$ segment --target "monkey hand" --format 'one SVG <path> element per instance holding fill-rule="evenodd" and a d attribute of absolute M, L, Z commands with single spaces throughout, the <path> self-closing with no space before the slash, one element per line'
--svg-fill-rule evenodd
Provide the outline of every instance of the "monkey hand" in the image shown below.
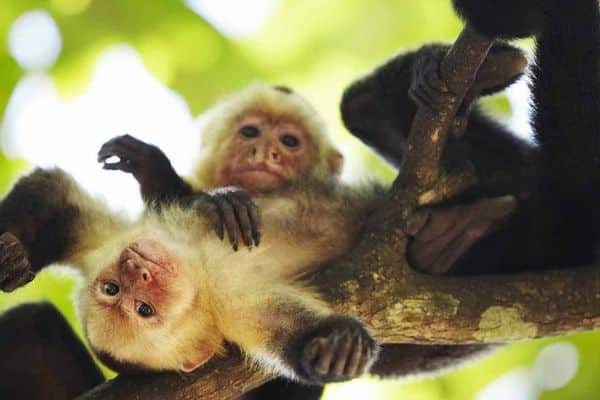
<path fill-rule="evenodd" d="M 248 248 L 260 245 L 260 213 L 259 209 L 251 199 L 247 192 L 241 189 L 233 187 L 227 187 L 205 192 L 198 192 L 191 196 L 187 201 L 189 205 L 197 210 L 208 218 L 212 222 L 215 227 L 216 232 L 220 239 L 223 240 L 226 232 L 229 240 L 234 250 L 237 251 L 241 240 Z"/>
<path fill-rule="evenodd" d="M 450 128 L 451 134 L 456 137 L 461 137 L 466 131 L 469 113 L 472 104 L 479 96 L 495 93 L 509 86 L 521 77 L 527 66 L 527 59 L 521 50 L 503 42 L 496 42 L 489 51 L 488 55 L 478 70 L 476 78 L 459 108 Z M 443 103 L 456 101 L 456 97 L 450 90 L 446 83 L 440 76 L 440 65 L 450 46 L 425 46 L 417 51 L 412 70 L 412 79 L 409 91 L 409 97 L 420 107 L 426 107 L 439 112 Z"/>
<path fill-rule="evenodd" d="M 139 140 L 129 135 L 122 135 L 114 138 L 103 144 L 98 154 L 98 162 L 102 163 L 105 170 L 120 170 L 132 174 L 139 183 L 144 200 L 156 200 L 160 201 L 186 192 L 181 187 L 185 185 L 175 171 L 166 155 L 157 147 Z M 119 161 L 109 162 L 112 157 L 117 157 Z"/>
<path fill-rule="evenodd" d="M 302 332 L 292 340 L 286 352 L 287 357 L 300 379 L 308 383 L 315 384 L 348 380 L 358 377 L 368 372 L 371 366 L 377 358 L 379 347 L 360 322 L 350 317 L 334 316 L 328 318 L 317 325 Z"/>
<path fill-rule="evenodd" d="M 31 270 L 31 266 L 25 249 L 19 239 L 9 232 L 6 232 L 0 235 L 0 290 L 6 292 L 10 292 L 17 288 L 26 284 L 34 279 L 35 273 Z"/>
<path fill-rule="evenodd" d="M 506 196 L 480 199 L 472 203 L 434 208 L 427 207 L 419 209 L 408 218 L 404 227 L 405 233 L 413 238 L 408 245 L 408 260 L 413 267 L 431 274 L 443 274 L 449 272 L 458 260 L 479 240 L 497 229 L 501 224 L 515 209 L 517 202 L 514 196 Z"/>

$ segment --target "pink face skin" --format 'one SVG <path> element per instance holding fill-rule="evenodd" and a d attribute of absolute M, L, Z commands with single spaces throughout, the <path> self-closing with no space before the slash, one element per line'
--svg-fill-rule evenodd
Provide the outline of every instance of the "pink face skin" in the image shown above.
<path fill-rule="evenodd" d="M 140 240 L 131 244 L 123 250 L 117 260 L 106 268 L 98 277 L 94 283 L 94 296 L 99 303 L 112 308 L 125 316 L 132 318 L 140 318 L 150 322 L 154 320 L 160 320 L 161 312 L 166 312 L 174 306 L 173 299 L 178 299 L 182 296 L 176 294 L 184 288 L 190 285 L 181 268 L 170 255 L 167 250 L 157 242 L 150 240 Z"/>
<path fill-rule="evenodd" d="M 284 182 L 307 173 L 307 169 L 310 164 L 307 159 L 311 145 L 309 136 L 299 124 L 284 118 L 276 120 L 260 114 L 249 114 L 244 116 L 235 124 L 232 136 L 224 155 L 224 161 L 221 167 L 217 172 L 217 185 L 222 186 L 238 186 L 250 191 L 262 191 L 276 188 Z"/>

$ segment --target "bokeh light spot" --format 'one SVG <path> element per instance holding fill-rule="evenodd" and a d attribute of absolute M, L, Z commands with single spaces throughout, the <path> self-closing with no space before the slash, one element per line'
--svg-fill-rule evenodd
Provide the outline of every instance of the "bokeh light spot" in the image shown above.
<path fill-rule="evenodd" d="M 568 342 L 557 342 L 549 345 L 543 348 L 538 355 L 534 364 L 532 374 L 537 384 L 544 390 L 555 390 L 563 387 L 569 383 L 574 377 L 578 369 L 579 361 L 578 351 L 574 345 Z"/>
<path fill-rule="evenodd" d="M 61 50 L 62 45 L 62 41 L 59 29 L 53 18 L 45 10 L 34 10 L 25 13 L 18 17 L 10 28 L 8 39 L 10 53 L 21 67 L 27 70 L 34 71 L 42 70 L 50 68 L 55 62 Z"/>
<path fill-rule="evenodd" d="M 185 3 L 190 9 L 203 17 L 224 35 L 234 38 L 239 38 L 253 33 L 263 26 L 267 19 L 273 12 L 280 0 L 255 0 L 251 1 L 241 0 L 221 0 L 217 1 L 197 0 L 185 0 Z"/>

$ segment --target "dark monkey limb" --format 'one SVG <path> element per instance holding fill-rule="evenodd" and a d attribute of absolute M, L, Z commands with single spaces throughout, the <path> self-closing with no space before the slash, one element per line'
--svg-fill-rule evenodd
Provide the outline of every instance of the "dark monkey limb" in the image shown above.
<path fill-rule="evenodd" d="M 516 197 L 527 191 L 535 174 L 533 167 L 533 148 L 481 112 L 473 103 L 478 96 L 491 94 L 503 89 L 521 77 L 527 63 L 521 51 L 504 43 L 495 43 L 481 66 L 454 119 L 442 161 L 445 169 L 452 171 L 459 160 L 468 159 L 474 164 L 478 179 L 477 188 L 456 198 L 442 207 L 423 207 L 408 219 L 405 230 L 413 239 L 408 248 L 409 259 L 414 266 L 430 273 L 446 273 L 484 236 L 500 228 L 510 214 L 515 210 L 517 203 Z M 443 45 L 426 45 L 415 51 L 395 57 L 346 89 L 341 104 L 342 118 L 350 131 L 398 167 L 404 158 L 409 129 L 418 106 L 439 111 L 440 104 L 454 96 L 439 75 L 440 63 L 450 47 Z"/>
<path fill-rule="evenodd" d="M 140 140 L 130 135 L 123 135 L 114 138 L 103 144 L 98 153 L 98 161 L 102 163 L 103 168 L 109 170 L 118 170 L 131 173 L 139 184 L 142 197 L 145 203 L 152 208 L 159 209 L 162 205 L 177 201 L 196 208 L 199 212 L 211 219 L 214 225 L 217 235 L 223 240 L 226 234 L 234 250 L 238 250 L 240 243 L 248 247 L 258 246 L 260 242 L 260 216 L 257 208 L 244 190 L 231 187 L 212 190 L 204 192 L 196 191 L 177 174 L 168 158 L 160 148 Z M 111 157 L 116 157 L 119 161 L 112 161 Z"/>
<path fill-rule="evenodd" d="M 102 146 L 98 154 L 98 161 L 103 163 L 103 168 L 109 170 L 120 170 L 131 173 L 140 184 L 140 189 L 144 200 L 147 204 L 166 202 L 191 194 L 193 190 L 175 171 L 166 155 L 157 147 L 141 141 L 129 135 L 123 135 L 111 139 Z M 110 157 L 118 157 L 119 161 L 109 162 Z"/>
<path fill-rule="evenodd" d="M 52 400 L 70 400 L 104 381 L 104 377 L 83 344 L 77 337 L 68 323 L 53 306 L 47 303 L 22 305 L 5 312 L 0 318 L 0 351 L 3 356 L 0 360 L 0 399 Z"/>

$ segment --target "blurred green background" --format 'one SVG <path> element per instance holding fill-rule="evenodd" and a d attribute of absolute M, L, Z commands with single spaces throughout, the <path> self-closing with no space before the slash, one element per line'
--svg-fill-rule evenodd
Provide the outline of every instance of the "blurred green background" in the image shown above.
<path fill-rule="evenodd" d="M 76 175 L 93 191 L 96 179 L 86 178 L 82 170 L 101 170 L 95 163 L 97 144 L 128 129 L 136 136 L 164 141 L 173 160 L 194 157 L 178 153 L 174 142 L 189 143 L 177 131 L 191 130 L 189 140 L 193 143 L 193 116 L 199 114 L 220 97 L 256 80 L 288 85 L 305 95 L 322 113 L 349 160 L 345 177 L 350 181 L 372 176 L 389 181 L 395 172 L 345 132 L 339 121 L 338 101 L 344 87 L 399 50 L 409 49 L 430 41 L 453 41 L 462 25 L 453 15 L 448 0 L 326 0 L 252 0 L 156 0 L 1 0 L 0 5 L 0 180 L 0 193 L 4 193 L 19 174 L 35 164 L 55 162 Z M 328 387 L 326 399 L 530 399 L 600 399 L 600 334 L 588 334 L 516 344 L 498 351 L 494 355 L 435 378 L 419 377 L 395 381 L 364 380 Z M 53 268 L 41 272 L 32 284 L 11 294 L 0 294 L 0 310 L 25 301 L 49 300 L 58 306 L 81 334 L 72 299 L 78 278 L 66 268 Z M 101 70 L 97 63 L 111 48 L 128 54 L 129 66 L 139 56 L 157 88 L 147 91 L 139 81 L 125 77 L 119 58 L 112 57 Z M 487 110 L 501 118 L 521 116 L 512 122 L 518 129 L 524 120 L 522 91 L 511 97 L 498 96 L 485 102 Z M 162 93 L 163 84 L 180 95 L 176 101 L 180 115 L 174 118 L 161 103 L 145 109 L 148 93 Z M 92 95 L 96 81 L 114 84 L 96 103 L 85 103 Z M 140 209 L 139 200 L 124 196 L 116 207 Z M 137 190 L 133 181 L 112 174 L 108 179 L 120 180 L 130 195 Z M 149 127 L 162 109 L 165 113 L 159 135 Z M 117 199 L 121 191 L 97 185 L 95 191 Z M 114 111 L 109 104 L 122 98 L 128 103 Z M 128 122 L 110 125 L 115 120 Z M 133 77 L 147 74 L 134 72 Z"/>

